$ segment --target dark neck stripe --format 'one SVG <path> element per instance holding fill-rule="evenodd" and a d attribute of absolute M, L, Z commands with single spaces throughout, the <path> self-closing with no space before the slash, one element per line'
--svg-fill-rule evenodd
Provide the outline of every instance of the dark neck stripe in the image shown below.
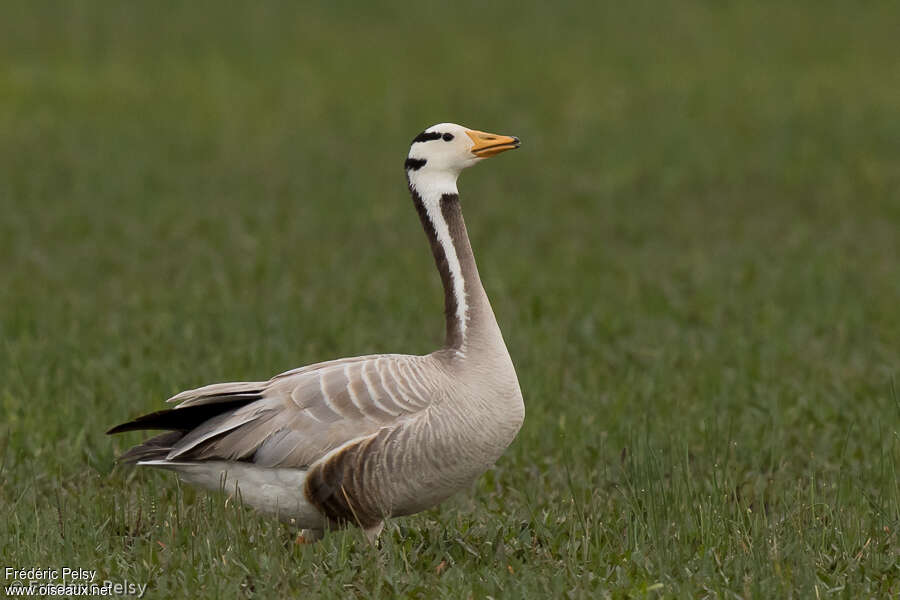
<path fill-rule="evenodd" d="M 413 139 L 412 143 L 423 142 L 440 139 L 443 135 L 439 132 L 430 132 L 424 131 L 419 134 Z"/>
<path fill-rule="evenodd" d="M 486 296 L 481 282 L 462 212 L 461 204 L 458 194 L 454 193 L 443 194 L 440 202 L 441 214 L 447 225 L 449 236 L 459 263 L 460 275 L 463 281 L 463 287 L 465 310 L 463 327 L 466 344 L 476 335 L 476 330 L 484 325 Z M 491 311 L 487 302 L 487 313 Z"/>
<path fill-rule="evenodd" d="M 423 200 L 414 187 L 410 184 L 410 190 L 417 212 L 430 244 L 436 265 L 440 275 L 445 295 L 446 347 L 458 349 L 462 347 L 463 338 L 461 325 L 457 313 L 457 301 L 453 289 L 453 281 L 450 271 L 446 254 L 443 247 L 438 240 L 434 225 L 429 218 Z M 441 214 L 445 215 L 445 205 L 450 205 L 454 200 L 458 206 L 458 196 L 454 194 L 445 194 L 441 199 Z"/>
<path fill-rule="evenodd" d="M 423 167 L 427 163 L 427 159 L 407 158 L 405 162 L 405 168 L 408 170 L 417 170 Z"/>
<path fill-rule="evenodd" d="M 460 202 L 458 194 L 452 193 L 446 193 L 441 196 L 440 202 L 441 214 L 448 225 L 448 229 L 458 257 L 461 250 L 458 237 L 461 233 L 465 235 L 465 231 L 461 232 L 454 226 L 461 212 Z"/>

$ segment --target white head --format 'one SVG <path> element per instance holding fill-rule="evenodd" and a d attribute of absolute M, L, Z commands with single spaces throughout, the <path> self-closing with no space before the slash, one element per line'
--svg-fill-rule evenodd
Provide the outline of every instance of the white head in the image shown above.
<path fill-rule="evenodd" d="M 418 135 L 412 142 L 406 163 L 406 168 L 411 182 L 422 178 L 433 179 L 449 179 L 454 181 L 462 170 L 480 161 L 509 149 L 519 148 L 520 143 L 517 137 L 498 135 L 470 129 L 453 123 L 442 123 L 430 127 Z"/>

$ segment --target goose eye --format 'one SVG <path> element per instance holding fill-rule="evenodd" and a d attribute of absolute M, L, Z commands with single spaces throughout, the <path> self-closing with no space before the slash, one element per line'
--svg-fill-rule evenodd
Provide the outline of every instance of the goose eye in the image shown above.
<path fill-rule="evenodd" d="M 454 138 L 453 134 L 449 133 L 444 133 L 442 137 L 442 139 L 446 142 L 448 142 L 454 139 Z"/>

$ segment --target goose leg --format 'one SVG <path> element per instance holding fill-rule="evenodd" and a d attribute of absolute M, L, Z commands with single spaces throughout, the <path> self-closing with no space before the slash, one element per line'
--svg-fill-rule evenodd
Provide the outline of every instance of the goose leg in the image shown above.
<path fill-rule="evenodd" d="M 384 527 L 384 521 L 380 521 L 375 525 L 371 527 L 363 529 L 363 533 L 364 533 L 367 540 L 370 544 L 375 545 L 378 537 L 382 531 Z"/>

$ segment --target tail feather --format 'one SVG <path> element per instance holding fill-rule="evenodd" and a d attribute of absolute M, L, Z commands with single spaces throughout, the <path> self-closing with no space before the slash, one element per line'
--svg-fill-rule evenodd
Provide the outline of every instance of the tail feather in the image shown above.
<path fill-rule="evenodd" d="M 174 444 L 183 437 L 184 432 L 178 431 L 171 431 L 153 437 L 134 447 L 118 457 L 118 461 L 126 463 L 133 463 L 157 460 L 163 460 L 169 452 Z"/>

